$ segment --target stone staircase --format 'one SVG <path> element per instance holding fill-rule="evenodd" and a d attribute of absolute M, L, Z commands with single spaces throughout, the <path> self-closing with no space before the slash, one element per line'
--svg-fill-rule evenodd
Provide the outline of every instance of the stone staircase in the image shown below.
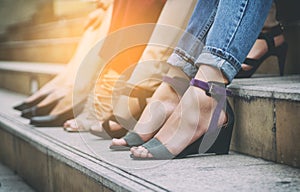
<path fill-rule="evenodd" d="M 19 93 L 21 93 L 29 95 L 36 91 L 47 82 L 53 78 L 57 74 L 64 69 L 65 66 L 62 64 L 45 63 L 33 62 L 27 62 L 5 61 L 0 61 L 0 87 L 9 90 Z"/>
<path fill-rule="evenodd" d="M 279 72 L 274 58 L 270 58 L 259 70 L 255 78 L 234 80 L 230 87 L 235 95 L 230 99 L 236 115 L 236 122 L 233 135 L 230 154 L 219 156 L 211 155 L 168 161 L 134 161 L 129 158 L 129 152 L 111 152 L 108 148 L 110 141 L 95 137 L 88 133 L 65 133 L 61 127 L 51 128 L 36 128 L 29 125 L 28 120 L 20 117 L 20 113 L 12 109 L 14 105 L 19 103 L 28 95 L 35 91 L 62 70 L 71 57 L 75 49 L 82 31 L 81 25 L 84 19 L 81 14 L 72 10 L 75 5 L 70 1 L 53 1 L 54 12 L 57 17 L 46 20 L 36 18 L 34 24 L 23 24 L 9 28 L 6 34 L 0 38 L 0 161 L 16 172 L 32 187 L 38 191 L 172 191 L 197 191 L 202 190 L 213 191 L 295 191 L 300 190 L 300 144 L 298 140 L 300 133 L 300 74 L 298 62 L 299 54 L 295 53 L 299 46 L 299 41 L 290 37 L 299 37 L 299 26 L 294 30 L 287 28 L 287 40 L 290 46 L 289 55 L 286 67 L 286 75 L 282 77 L 273 76 Z M 87 13 L 91 4 L 87 5 L 83 3 L 82 14 Z"/>
<path fill-rule="evenodd" d="M 11 61 L 49 62 L 52 63 L 67 63 L 70 59 L 74 52 L 78 43 L 79 39 L 83 32 L 83 24 L 89 12 L 95 9 L 95 3 L 89 2 L 69 0 L 70 1 L 58 0 L 47 1 L 39 6 L 39 10 L 34 14 L 30 20 L 8 26 L 6 32 L 0 36 L 0 60 Z"/>
<path fill-rule="evenodd" d="M 29 20 L 23 21 L 7 26 L 5 33 L 0 34 L 0 87 L 25 94 L 31 94 L 51 79 L 56 74 L 62 70 L 64 65 L 68 62 L 73 55 L 83 31 L 83 25 L 89 12 L 95 9 L 95 3 L 91 1 L 63 0 L 45 0 L 36 3 L 36 12 L 31 16 Z M 6 6 L 11 6 L 7 1 Z M 30 5 L 31 9 L 35 5 Z M 23 9 L 29 9 L 27 6 Z"/>
<path fill-rule="evenodd" d="M 238 80 L 233 83 L 231 87 L 235 95 L 231 100 L 236 114 L 236 125 L 234 129 L 230 154 L 217 156 L 212 154 L 202 155 L 196 157 L 173 160 L 153 161 L 135 161 L 130 159 L 128 151 L 120 152 L 113 152 L 108 149 L 111 140 L 105 140 L 85 132 L 81 133 L 67 133 L 60 127 L 47 127 L 37 128 L 29 125 L 29 120 L 20 117 L 20 112 L 12 109 L 12 106 L 21 102 L 26 96 L 0 89 L 1 106 L 0 117 L 0 161 L 16 172 L 34 189 L 38 191 L 169 191 L 197 191 L 201 190 L 210 191 L 300 191 L 300 169 L 294 167 L 299 167 L 299 121 L 300 75 L 282 78 L 254 78 L 250 81 Z M 288 83 L 289 88 L 285 87 Z"/>
<path fill-rule="evenodd" d="M 64 20 L 60 20 L 52 22 L 34 25 L 34 26 L 31 25 L 23 27 L 13 27 L 8 29 L 6 35 L 2 37 L 2 42 L 0 42 L 0 59 L 8 61 L 19 61 L 42 62 L 63 63 L 67 63 L 72 56 L 75 50 L 79 40 L 83 32 L 83 28 L 82 28 L 85 18 L 73 18 L 75 19 Z"/>
<path fill-rule="evenodd" d="M 298 128 L 300 124 L 300 75 L 290 75 L 292 76 L 278 77 L 272 77 L 256 78 L 235 80 L 230 87 L 234 92 L 233 102 L 236 116 L 236 126 L 234 130 L 232 142 L 232 150 L 253 156 L 260 157 L 265 159 L 298 167 L 300 166 L 300 143 L 296 141 L 300 135 L 300 129 Z"/>

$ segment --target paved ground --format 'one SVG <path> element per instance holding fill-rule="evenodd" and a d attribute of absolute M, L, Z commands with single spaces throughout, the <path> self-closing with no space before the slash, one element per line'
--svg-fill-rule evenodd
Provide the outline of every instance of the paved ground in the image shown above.
<path fill-rule="evenodd" d="M 34 192 L 34 190 L 30 187 L 18 176 L 9 169 L 0 163 L 0 192 Z"/>

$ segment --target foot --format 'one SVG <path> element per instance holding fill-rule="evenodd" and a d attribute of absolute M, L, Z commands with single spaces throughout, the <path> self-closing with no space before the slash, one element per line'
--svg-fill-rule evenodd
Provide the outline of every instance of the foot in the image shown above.
<path fill-rule="evenodd" d="M 68 120 L 64 123 L 63 127 L 65 128 L 69 128 L 69 127 L 73 129 L 78 129 L 78 125 L 77 124 L 76 119 L 71 119 L 69 120 Z"/>
<path fill-rule="evenodd" d="M 207 132 L 209 124 L 211 119 L 212 113 L 216 107 L 217 101 L 211 97 L 207 96 L 203 90 L 196 87 L 190 86 L 184 95 L 179 104 L 166 122 L 160 130 L 155 136 L 168 150 L 171 153 L 175 156 L 179 154 L 182 151 L 189 145 L 195 141 Z M 211 81 L 224 82 L 223 76 L 215 69 L 207 66 L 201 65 L 198 73 L 195 78 L 206 82 L 209 80 Z M 152 158 L 153 156 L 147 149 L 142 146 L 137 147 L 132 147 L 130 151 L 134 157 L 143 158 Z M 227 122 L 227 118 L 224 111 L 222 111 L 219 118 L 218 123 L 220 126 Z M 202 74 L 201 69 L 204 69 Z"/>
<path fill-rule="evenodd" d="M 90 133 L 96 136 L 100 137 L 104 139 L 111 139 L 111 137 L 105 130 L 102 126 L 103 122 L 104 121 L 98 121 L 98 122 L 90 126 Z M 112 121 L 109 121 L 110 131 L 112 132 L 116 132 L 114 133 L 119 134 L 118 131 L 121 131 L 122 136 L 123 136 L 127 133 L 123 133 L 122 127 L 118 124 Z"/>
<path fill-rule="evenodd" d="M 168 118 L 179 102 L 179 98 L 175 91 L 166 83 L 162 83 L 156 91 L 152 97 L 150 101 L 143 112 L 139 120 L 133 130 L 135 132 L 139 135 L 144 142 L 150 140 L 161 127 L 166 120 Z M 111 146 L 127 146 L 128 144 L 124 138 L 116 139 L 115 137 L 112 141 Z"/>
<path fill-rule="evenodd" d="M 78 122 L 76 119 L 69 119 L 71 120 L 67 120 L 64 124 L 63 126 L 65 131 L 70 132 L 78 132 L 84 130 L 82 126 Z M 89 130 L 88 128 L 87 131 Z"/>
<path fill-rule="evenodd" d="M 91 127 L 98 124 L 98 123 L 95 119 L 93 120 L 80 118 L 76 117 L 75 119 L 71 119 L 66 121 L 63 126 L 65 131 L 72 132 L 80 132 L 89 131 Z"/>

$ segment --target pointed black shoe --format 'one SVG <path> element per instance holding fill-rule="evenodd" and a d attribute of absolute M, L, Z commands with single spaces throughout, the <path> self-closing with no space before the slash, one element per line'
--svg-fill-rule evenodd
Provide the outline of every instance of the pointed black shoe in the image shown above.
<path fill-rule="evenodd" d="M 30 102 L 24 102 L 18 105 L 13 107 L 13 108 L 17 110 L 22 111 L 26 109 L 30 108 L 36 105 L 46 98 L 48 95 L 49 94 L 45 94 Z"/>
<path fill-rule="evenodd" d="M 53 127 L 62 126 L 65 121 L 70 119 L 74 118 L 73 109 L 70 109 L 60 114 L 56 115 L 37 116 L 31 118 L 30 123 L 30 124 L 35 126 L 38 127 Z"/>
<path fill-rule="evenodd" d="M 40 107 L 34 106 L 30 108 L 23 110 L 21 116 L 22 117 L 29 119 L 35 116 L 41 116 L 48 115 L 51 111 L 57 104 L 59 100 L 56 100 L 47 105 Z"/>

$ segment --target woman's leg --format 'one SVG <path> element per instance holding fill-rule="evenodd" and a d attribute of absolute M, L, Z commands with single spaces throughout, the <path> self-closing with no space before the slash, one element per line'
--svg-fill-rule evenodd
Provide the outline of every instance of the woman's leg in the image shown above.
<path fill-rule="evenodd" d="M 182 70 L 187 75 L 192 79 L 197 71 L 197 69 L 194 65 L 197 58 L 200 53 L 201 53 L 205 39 L 209 29 L 213 22 L 217 10 L 218 0 L 207 1 L 203 1 L 199 0 L 194 10 L 187 27 L 186 32 L 182 36 L 179 41 L 174 51 L 169 58 L 167 62 Z M 159 129 L 162 125 L 162 130 L 169 121 L 169 119 L 165 124 L 165 120 L 168 119 L 174 109 L 178 109 L 179 96 L 172 98 L 175 103 L 172 103 L 171 108 L 172 106 L 172 111 L 165 110 L 160 113 L 156 113 L 156 115 L 164 117 L 164 121 L 162 122 L 159 121 Z M 153 130 L 158 126 L 146 126 L 146 128 L 141 129 L 138 125 L 135 129 L 138 132 L 144 133 L 139 135 L 146 141 L 150 139 L 155 133 Z M 169 87 L 167 84 L 163 83 L 156 92 L 161 93 L 157 95 L 159 96 L 164 95 L 168 97 L 173 95 L 170 95 Z M 113 144 L 123 145 L 127 143 L 123 138 L 122 140 L 113 140 Z M 140 121 L 143 122 L 142 119 L 148 120 L 147 124 L 154 125 L 158 122 L 152 122 L 148 119 L 152 116 L 146 117 L 146 114 L 145 117 L 142 116 Z M 143 114 L 151 111 L 150 104 Z M 162 100 L 161 103 L 166 102 L 159 97 L 156 99 Z M 148 134 L 146 135 L 144 130 L 148 130 Z M 161 130 L 157 133 L 163 132 L 165 131 Z M 154 103 L 152 104 L 157 104 L 154 99 Z M 151 131 L 148 129 L 152 130 L 152 134 L 150 136 Z M 163 104 L 162 107 L 166 107 Z M 141 122 L 140 125 L 144 125 Z M 137 151 L 140 152 L 140 150 Z"/>
<path fill-rule="evenodd" d="M 125 32 L 132 27 L 143 24 L 152 23 L 156 22 L 165 3 L 161 1 L 157 1 L 123 0 L 115 0 L 114 5 L 111 25 L 109 31 L 110 35 L 104 40 L 103 47 L 100 51 L 99 55 L 105 61 L 109 61 L 102 67 L 105 67 L 102 72 L 108 69 L 114 69 L 117 73 L 121 73 L 131 66 L 137 62 L 143 52 L 145 45 L 134 45 L 131 47 L 126 47 L 126 50 L 122 50 L 120 44 L 132 43 L 132 35 Z M 143 42 L 148 42 L 153 28 L 142 35 Z M 99 94 L 97 93 L 97 86 L 102 86 L 101 78 L 96 81 L 95 89 L 96 95 L 102 95 L 101 91 Z M 73 94 L 74 98 L 80 98 L 81 96 L 80 92 Z M 59 110 L 57 106 L 51 113 L 55 114 Z M 100 106 L 94 108 L 96 109 L 100 107 L 99 111 L 103 112 Z M 86 79 L 86 75 L 79 75 Z M 94 129 L 98 129 L 99 126 L 94 126 Z M 102 115 L 98 120 L 103 120 Z M 80 87 L 76 83 L 75 87 Z M 107 96 L 111 97 L 111 93 Z M 111 111 L 106 112 L 111 114 Z M 90 85 L 92 82 L 90 79 Z M 101 103 L 101 98 L 99 98 L 99 99 Z M 100 131 L 102 131 L 100 126 Z"/>
<path fill-rule="evenodd" d="M 169 72 L 170 66 L 166 62 L 182 33 L 182 31 L 186 26 L 197 1 L 193 0 L 184 1 L 178 0 L 173 1 L 167 1 L 163 9 L 159 19 L 151 37 L 149 44 L 145 50 L 139 62 L 135 68 L 127 83 L 133 85 L 137 85 L 142 88 L 155 92 L 143 112 L 135 127 L 130 129 L 135 131 L 138 133 L 143 133 L 147 132 L 147 136 L 145 135 L 142 136 L 144 141 L 148 141 L 161 126 L 179 102 L 179 96 L 168 83 L 161 83 L 161 79 L 165 76 L 174 77 L 172 76 L 183 77 L 185 76 L 179 73 Z M 126 141 L 122 138 L 120 139 L 113 139 L 112 145 L 127 145 Z M 161 113 L 157 113 L 157 110 L 151 110 L 160 108 Z M 164 114 L 158 116 L 156 114 Z"/>
<path fill-rule="evenodd" d="M 257 39 L 255 43 L 251 49 L 247 56 L 247 58 L 251 59 L 255 59 L 257 60 L 259 59 L 269 51 L 269 48 L 266 41 L 263 39 Z M 273 3 L 268 15 L 263 27 L 262 32 L 263 33 L 267 33 L 271 31 L 273 27 L 280 25 L 279 21 L 276 18 L 276 5 L 273 1 Z M 285 42 L 285 37 L 284 39 L 283 33 L 279 33 L 281 34 L 275 36 L 274 39 L 275 47 L 277 47 L 281 45 Z M 245 64 L 242 64 L 242 70 L 247 71 L 251 69 L 252 69 L 253 66 Z"/>
<path fill-rule="evenodd" d="M 132 131 L 139 135 L 140 138 L 145 142 L 152 138 L 155 134 L 161 127 L 169 117 L 174 110 L 178 104 L 182 95 L 188 86 L 189 78 L 180 70 L 172 66 L 166 76 L 173 79 L 176 87 L 167 82 L 162 82 L 156 90 L 149 101 L 142 113 L 139 119 L 136 123 Z M 127 142 L 129 138 L 123 138 L 119 139 L 113 138 L 111 146 L 127 146 L 128 144 Z M 182 78 L 181 82 L 177 82 L 176 78 Z"/>
<path fill-rule="evenodd" d="M 220 82 L 224 84 L 230 83 L 239 70 L 242 62 L 245 58 L 251 47 L 255 41 L 266 17 L 269 9 L 271 5 L 271 1 L 252 1 L 248 0 L 238 1 L 221 0 L 217 5 L 217 10 L 213 24 L 209 30 L 206 38 L 206 42 L 202 52 L 195 63 L 200 66 L 195 78 L 206 82 L 211 81 Z M 164 145 L 171 154 L 176 155 L 180 153 L 186 147 L 207 132 L 209 126 L 212 118 L 217 119 L 212 116 L 218 102 L 210 97 L 202 90 L 194 86 L 190 86 L 184 95 L 174 112 L 160 130 L 155 136 L 158 141 Z M 131 149 L 132 154 L 136 157 L 153 157 L 149 150 L 141 146 L 132 148 Z M 215 123 L 219 126 L 224 124 L 227 120 L 226 114 L 223 110 Z M 202 6 L 200 10 L 195 9 L 194 15 L 194 19 L 198 18 L 197 13 L 206 8 Z M 195 22 L 194 26 L 197 30 L 198 26 Z M 197 3 L 201 3 L 201 0 Z"/>

